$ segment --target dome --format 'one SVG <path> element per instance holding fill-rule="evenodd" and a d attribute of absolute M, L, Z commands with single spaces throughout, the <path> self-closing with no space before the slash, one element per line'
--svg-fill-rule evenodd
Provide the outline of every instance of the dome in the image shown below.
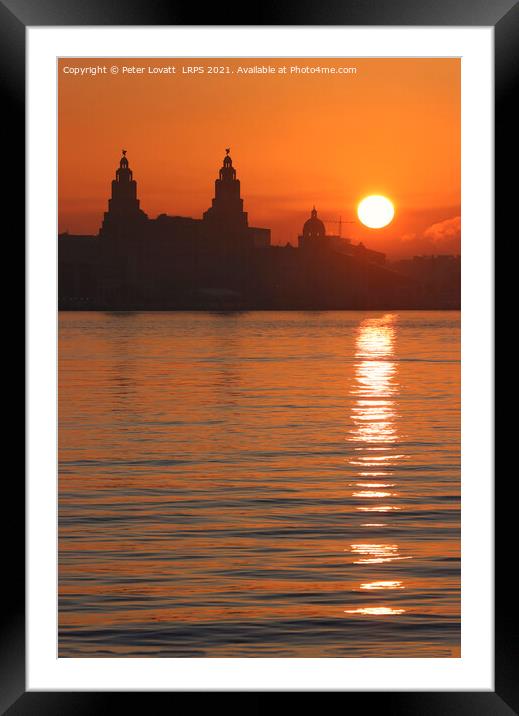
<path fill-rule="evenodd" d="M 303 236 L 311 238 L 320 238 L 325 236 L 326 232 L 324 224 L 321 220 L 317 218 L 317 211 L 314 207 L 311 213 L 311 218 L 306 221 L 303 227 Z"/>

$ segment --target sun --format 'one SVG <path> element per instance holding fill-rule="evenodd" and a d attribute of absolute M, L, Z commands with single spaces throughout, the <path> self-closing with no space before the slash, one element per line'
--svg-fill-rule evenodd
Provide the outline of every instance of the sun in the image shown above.
<path fill-rule="evenodd" d="M 388 225 L 392 221 L 395 212 L 393 204 L 388 198 L 381 195 L 371 195 L 362 199 L 357 208 L 357 213 L 360 220 L 363 224 L 370 228 L 378 229 Z"/>

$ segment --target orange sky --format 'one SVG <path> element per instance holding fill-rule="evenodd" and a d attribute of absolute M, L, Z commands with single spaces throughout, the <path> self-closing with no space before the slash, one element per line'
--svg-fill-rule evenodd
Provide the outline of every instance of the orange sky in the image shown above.
<path fill-rule="evenodd" d="M 394 221 L 385 229 L 371 230 L 358 223 L 343 224 L 342 233 L 393 256 L 423 253 L 459 253 L 460 174 L 460 59 L 221 59 L 97 59 L 59 61 L 59 230 L 74 233 L 97 233 L 110 195 L 110 184 L 124 146 L 137 183 L 141 207 L 152 218 L 161 213 L 199 218 L 210 205 L 218 170 L 228 145 L 242 186 L 242 195 L 251 226 L 271 227 L 273 243 L 294 242 L 314 202 L 330 233 L 338 232 L 334 219 L 355 220 L 358 201 L 371 192 L 391 197 L 397 211 Z M 358 68 L 356 74 L 290 74 L 291 65 Z M 230 74 L 182 74 L 182 66 L 228 66 Z M 63 69 L 95 67 L 106 66 L 107 74 L 67 75 Z M 236 68 L 271 65 L 275 74 L 239 74 Z M 148 74 L 147 67 L 176 67 L 176 74 Z M 144 74 L 122 73 L 123 66 L 145 67 Z M 286 75 L 276 72 L 281 65 L 288 68 Z M 109 72 L 114 65 L 120 70 L 117 74 Z"/>

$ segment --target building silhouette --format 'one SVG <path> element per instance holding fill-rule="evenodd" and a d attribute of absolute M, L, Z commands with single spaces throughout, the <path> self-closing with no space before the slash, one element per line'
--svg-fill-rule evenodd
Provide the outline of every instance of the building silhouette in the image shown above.
<path fill-rule="evenodd" d="M 325 225 L 317 216 L 317 211 L 314 205 L 311 213 L 311 217 L 303 224 L 303 233 L 298 238 L 298 242 L 299 248 L 310 248 L 314 246 L 317 246 L 322 242 L 326 235 Z"/>
<path fill-rule="evenodd" d="M 248 226 L 248 220 L 247 213 L 243 211 L 243 200 L 240 194 L 240 182 L 236 177 L 236 170 L 233 166 L 228 148 L 219 172 L 219 176 L 215 181 L 215 195 L 212 201 L 212 205 L 203 215 L 203 219 L 214 227 L 224 228 L 231 228 L 239 232 Z"/>
<path fill-rule="evenodd" d="M 140 207 L 136 182 L 124 149 L 111 186 L 111 195 L 98 235 L 83 236 L 66 233 L 58 235 L 58 307 L 64 310 L 89 309 L 93 310 L 258 309 L 345 309 L 444 307 L 435 305 L 435 296 L 426 295 L 419 281 L 384 265 L 385 256 L 341 236 L 329 235 L 314 206 L 298 240 L 298 247 L 271 245 L 270 229 L 250 226 L 234 164 L 227 148 L 215 182 L 215 192 L 210 206 L 199 219 L 163 214 L 151 219 Z"/>
<path fill-rule="evenodd" d="M 303 250 L 308 251 L 320 251 L 324 248 L 346 255 L 354 257 L 371 263 L 384 264 L 386 259 L 385 254 L 366 248 L 362 242 L 355 245 L 349 238 L 336 235 L 330 235 L 326 233 L 325 223 L 318 217 L 315 205 L 311 212 L 310 218 L 304 223 L 302 234 L 298 236 L 298 247 Z"/>
<path fill-rule="evenodd" d="M 140 202 L 137 197 L 137 184 L 133 177 L 133 173 L 129 166 L 128 160 L 126 156 L 126 150 L 123 149 L 119 167 L 116 171 L 116 175 L 111 186 L 111 197 L 108 202 L 108 209 L 105 213 L 99 236 L 124 236 L 128 232 L 142 230 L 148 217 L 140 208 Z"/>

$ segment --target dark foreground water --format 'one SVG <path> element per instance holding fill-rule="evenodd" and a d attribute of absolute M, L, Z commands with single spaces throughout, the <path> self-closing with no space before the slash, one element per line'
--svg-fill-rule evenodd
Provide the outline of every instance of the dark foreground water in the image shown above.
<path fill-rule="evenodd" d="M 292 657 L 458 657 L 460 633 L 459 313 L 455 312 L 269 312 L 226 314 L 196 313 L 71 313 L 59 315 L 59 656 Z"/>

